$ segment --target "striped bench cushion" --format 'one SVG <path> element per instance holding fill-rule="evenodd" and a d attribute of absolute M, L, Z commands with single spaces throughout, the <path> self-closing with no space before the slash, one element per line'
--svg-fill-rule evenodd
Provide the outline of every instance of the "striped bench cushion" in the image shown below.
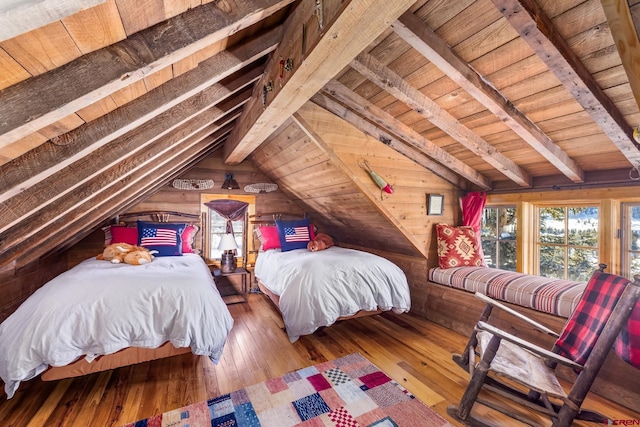
<path fill-rule="evenodd" d="M 477 291 L 495 299 L 512 303 L 540 311 L 568 318 L 577 305 L 585 288 L 586 283 L 555 279 L 486 267 L 456 267 L 445 269 L 432 267 L 429 271 L 429 281 L 475 293 Z"/>

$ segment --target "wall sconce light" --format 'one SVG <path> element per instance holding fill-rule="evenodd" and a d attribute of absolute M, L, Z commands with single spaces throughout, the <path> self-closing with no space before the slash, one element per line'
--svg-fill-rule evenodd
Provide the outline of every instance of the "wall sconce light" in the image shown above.
<path fill-rule="evenodd" d="M 225 179 L 223 183 L 221 188 L 229 190 L 238 189 L 240 188 L 237 182 L 233 177 L 233 174 L 225 174 Z"/>

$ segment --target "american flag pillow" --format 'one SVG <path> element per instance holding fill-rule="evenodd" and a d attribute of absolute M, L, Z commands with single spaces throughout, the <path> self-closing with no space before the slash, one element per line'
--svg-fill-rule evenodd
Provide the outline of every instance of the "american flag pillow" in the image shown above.
<path fill-rule="evenodd" d="M 281 249 L 283 252 L 297 249 L 306 249 L 309 241 L 313 240 L 313 228 L 310 224 L 308 219 L 303 220 L 289 221 L 276 221 L 276 225 L 277 227 L 281 245 Z"/>
<path fill-rule="evenodd" d="M 182 240 L 181 235 L 186 225 L 181 223 L 153 223 L 142 221 L 137 221 L 138 231 L 138 244 L 152 250 L 158 251 L 154 256 L 182 256 Z"/>

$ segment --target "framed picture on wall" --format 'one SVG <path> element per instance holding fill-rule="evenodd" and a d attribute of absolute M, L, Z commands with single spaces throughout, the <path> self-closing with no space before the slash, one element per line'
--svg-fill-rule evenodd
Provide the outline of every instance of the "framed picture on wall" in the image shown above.
<path fill-rule="evenodd" d="M 427 194 L 427 215 L 442 215 L 444 206 L 444 195 L 440 194 Z"/>

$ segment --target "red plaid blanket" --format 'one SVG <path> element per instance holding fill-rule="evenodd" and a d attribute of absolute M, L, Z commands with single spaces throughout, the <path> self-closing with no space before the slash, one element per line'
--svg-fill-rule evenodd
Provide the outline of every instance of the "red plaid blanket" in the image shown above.
<path fill-rule="evenodd" d="M 596 271 L 591 278 L 585 289 L 583 296 L 568 321 L 560 337 L 556 343 L 561 354 L 579 363 L 584 364 L 625 288 L 629 280 L 620 276 Z M 638 301 L 631 317 L 616 340 L 615 347 L 616 352 L 626 361 L 636 367 L 640 368 L 640 301 Z"/>
<path fill-rule="evenodd" d="M 627 323 L 620 333 L 615 343 L 615 351 L 620 357 L 628 363 L 637 368 L 640 369 L 640 299 L 636 304 Z"/>

